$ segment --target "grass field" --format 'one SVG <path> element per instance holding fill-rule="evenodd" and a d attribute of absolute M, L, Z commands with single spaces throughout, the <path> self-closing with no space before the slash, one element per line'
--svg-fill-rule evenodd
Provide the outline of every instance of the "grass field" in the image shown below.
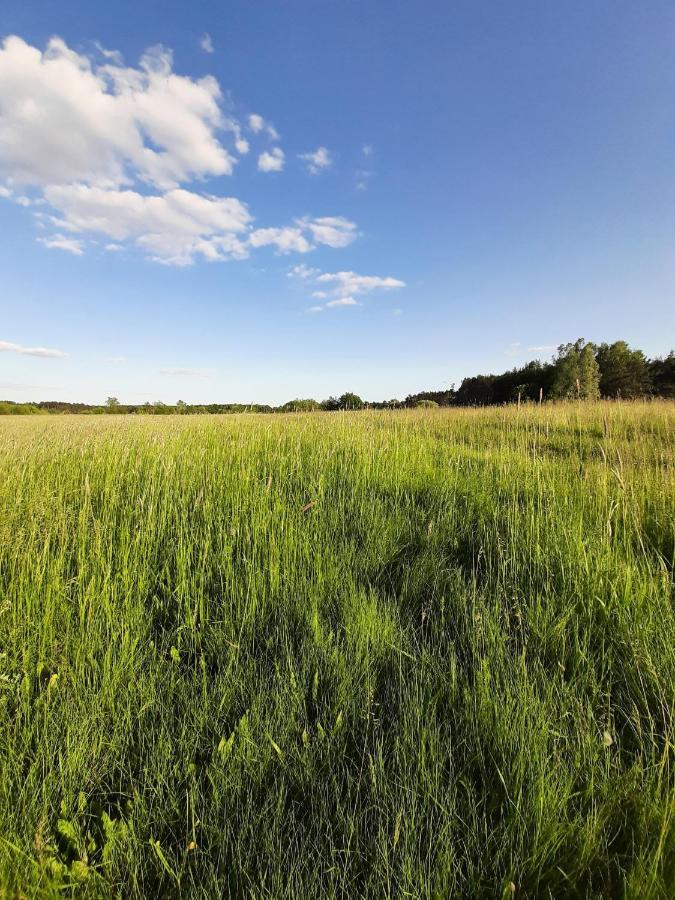
<path fill-rule="evenodd" d="M 7 896 L 374 897 L 672 897 L 675 884 L 675 620 L 673 592 L 675 404 L 597 404 L 479 410 L 215 417 L 45 417 L 0 419 L 0 881 Z"/>

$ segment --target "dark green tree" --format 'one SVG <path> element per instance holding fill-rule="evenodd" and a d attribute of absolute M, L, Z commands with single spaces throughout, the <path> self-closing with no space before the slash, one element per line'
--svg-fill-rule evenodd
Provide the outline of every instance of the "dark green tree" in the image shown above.
<path fill-rule="evenodd" d="M 338 399 L 339 409 L 348 410 L 354 410 L 363 409 L 365 405 L 363 400 L 357 395 L 351 392 L 346 392 Z"/>
<path fill-rule="evenodd" d="M 559 399 L 597 399 L 600 395 L 599 383 L 600 379 L 600 371 L 595 355 L 596 349 L 594 344 L 585 342 L 583 338 L 579 338 L 576 342 L 560 345 L 555 359 L 555 370 L 552 388 L 552 397 Z"/>
<path fill-rule="evenodd" d="M 603 343 L 598 347 L 596 357 L 600 371 L 600 392 L 603 397 L 620 397 L 628 399 L 642 396 L 648 392 L 650 382 L 647 362 L 641 350 L 632 350 L 625 341 L 620 340 L 611 344 Z"/>
<path fill-rule="evenodd" d="M 651 389 L 654 395 L 666 398 L 675 398 L 675 351 L 671 351 L 667 357 L 650 360 L 648 367 Z"/>
<path fill-rule="evenodd" d="M 305 412 L 314 411 L 320 408 L 320 404 L 313 399 L 294 399 L 284 404 L 281 408 L 281 412 Z"/>

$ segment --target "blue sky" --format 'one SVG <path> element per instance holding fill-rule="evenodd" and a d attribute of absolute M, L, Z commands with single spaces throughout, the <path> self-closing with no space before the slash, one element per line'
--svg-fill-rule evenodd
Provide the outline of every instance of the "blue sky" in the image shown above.
<path fill-rule="evenodd" d="M 3 0 L 0 21 L 0 204 L 0 397 L 18 400 L 56 399 L 101 402 L 112 393 L 125 402 L 155 400 L 281 402 L 296 396 L 324 397 L 351 389 L 373 400 L 447 386 L 477 372 L 502 371 L 579 336 L 598 341 L 624 338 L 650 355 L 664 355 L 674 344 L 675 9 L 671 2 L 508 2 L 293 0 L 102 3 Z"/>

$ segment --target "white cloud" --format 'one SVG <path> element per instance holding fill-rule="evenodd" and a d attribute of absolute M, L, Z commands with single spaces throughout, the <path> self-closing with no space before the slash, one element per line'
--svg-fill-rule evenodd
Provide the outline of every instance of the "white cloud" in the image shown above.
<path fill-rule="evenodd" d="M 61 216 L 54 221 L 59 227 L 74 232 L 99 232 L 117 241 L 133 239 L 139 247 L 149 252 L 154 260 L 179 265 L 189 265 L 199 253 L 206 259 L 242 258 L 248 254 L 242 242 L 233 236 L 246 230 L 251 220 L 247 207 L 236 198 L 219 198 L 179 189 L 172 190 L 163 195 L 146 195 L 130 190 L 118 190 L 80 185 L 47 187 L 45 195 L 50 204 Z"/>
<path fill-rule="evenodd" d="M 84 255 L 84 246 L 82 241 L 60 234 L 56 234 L 47 238 L 38 238 L 39 243 L 43 244 L 46 248 L 60 249 L 71 253 L 78 256 Z"/>
<path fill-rule="evenodd" d="M 333 164 L 333 160 L 327 148 L 321 146 L 314 151 L 299 155 L 299 158 L 305 162 L 308 173 L 312 175 L 316 175 Z"/>
<path fill-rule="evenodd" d="M 367 158 L 371 157 L 373 154 L 373 149 L 372 145 L 368 144 L 364 144 L 362 149 L 363 155 Z"/>
<path fill-rule="evenodd" d="M 311 278 L 319 274 L 320 270 L 315 268 L 309 267 L 304 264 L 300 264 L 293 267 L 288 271 L 287 276 L 289 277 L 305 279 Z"/>
<path fill-rule="evenodd" d="M 0 43 L 0 196 L 34 208 L 36 223 L 46 232 L 39 240 L 44 246 L 82 255 L 90 236 L 103 236 L 109 240 L 98 245 L 113 253 L 133 244 L 155 262 L 186 267 L 199 259 L 209 261 L 246 258 L 256 247 L 273 246 L 281 253 L 306 253 L 320 245 L 339 248 L 348 246 L 358 235 L 356 224 L 342 217 L 301 218 L 284 227 L 255 227 L 247 205 L 235 197 L 215 196 L 193 182 L 232 173 L 236 161 L 220 140 L 227 135 L 241 156 L 251 149 L 240 122 L 221 111 L 222 92 L 216 80 L 209 76 L 197 79 L 174 74 L 172 52 L 160 46 L 145 51 L 137 67 L 126 66 L 120 54 L 97 45 L 97 52 L 88 57 L 72 50 L 58 36 L 51 39 L 43 51 L 12 35 Z M 266 172 L 282 170 L 286 161 L 282 148 L 276 146 L 258 156 L 258 168 Z M 275 127 L 255 113 L 246 120 L 251 132 L 278 139 Z M 314 165 L 325 167 L 328 157 L 324 147 L 313 153 Z M 19 192 L 26 185 L 30 195 Z"/>
<path fill-rule="evenodd" d="M 258 170 L 265 172 L 277 172 L 283 169 L 285 162 L 285 155 L 281 148 L 275 147 L 269 152 L 265 151 L 258 157 Z"/>
<path fill-rule="evenodd" d="M 354 298 L 350 296 L 346 296 L 331 300 L 323 306 L 319 305 L 313 306 L 308 309 L 308 312 L 320 312 L 326 309 L 359 306 L 363 305 Z M 317 296 L 316 292 L 313 296 Z"/>
<path fill-rule="evenodd" d="M 98 41 L 94 41 L 94 45 L 102 56 L 106 59 L 112 61 L 115 65 L 122 66 L 124 63 L 122 54 L 118 51 L 106 49 Z"/>
<path fill-rule="evenodd" d="M 354 241 L 358 234 L 356 224 L 343 217 L 321 217 L 310 221 L 302 220 L 305 225 L 310 231 L 314 239 L 317 243 L 336 248 L 346 247 Z"/>
<path fill-rule="evenodd" d="M 324 273 L 317 278 L 318 282 L 324 284 L 335 284 L 334 290 L 341 295 L 359 295 L 381 290 L 388 291 L 405 287 L 405 282 L 392 277 L 368 276 L 362 275 L 349 271 L 342 271 L 334 273 Z"/>
<path fill-rule="evenodd" d="M 405 286 L 404 282 L 393 277 L 367 276 L 349 271 L 345 271 L 333 273 L 318 273 L 317 270 L 299 266 L 292 270 L 289 274 L 294 274 L 296 270 L 301 268 L 305 271 L 298 274 L 303 278 L 325 286 L 325 290 L 313 290 L 311 296 L 316 299 L 328 301 L 322 306 L 314 306 L 310 310 L 316 312 L 326 309 L 362 305 L 354 296 L 368 294 L 374 291 L 386 291 L 399 289 Z"/>
<path fill-rule="evenodd" d="M 305 253 L 314 249 L 302 232 L 300 228 L 288 226 L 283 228 L 268 228 L 258 229 L 252 232 L 249 239 L 250 246 L 257 247 L 275 245 L 280 253 L 285 254 L 291 252 Z"/>
<path fill-rule="evenodd" d="M 248 116 L 248 125 L 250 129 L 255 135 L 265 131 L 272 140 L 279 140 L 279 134 L 273 125 L 265 120 L 261 115 L 253 113 Z"/>
<path fill-rule="evenodd" d="M 146 195 L 130 190 L 118 191 L 78 185 L 47 188 L 45 194 L 50 204 L 62 214 L 69 229 L 74 231 L 89 230 L 103 232 L 118 240 L 150 233 L 170 233 L 195 237 L 218 232 L 243 232 L 251 221 L 247 206 L 235 198 L 222 198 L 198 194 L 182 189 L 172 190 L 163 195 Z"/>
<path fill-rule="evenodd" d="M 26 347 L 12 342 L 0 341 L 0 352 L 7 352 L 16 353 L 22 355 L 26 355 L 47 358 L 64 358 L 69 355 L 61 350 L 39 347 Z"/>
<path fill-rule="evenodd" d="M 315 219 L 303 218 L 295 220 L 294 225 L 281 228 L 265 228 L 253 230 L 249 238 L 249 246 L 256 247 L 275 245 L 280 253 L 298 252 L 305 253 L 315 249 L 317 244 L 322 244 L 337 248 L 346 246 L 354 240 L 357 234 L 357 226 L 352 222 L 341 217 L 326 217 Z M 320 271 L 300 266 L 291 270 L 290 275 L 306 279 L 316 277 Z"/>
<path fill-rule="evenodd" d="M 231 174 L 235 160 L 216 138 L 216 132 L 223 127 L 220 86 L 210 75 L 196 80 L 173 73 L 171 52 L 159 46 L 146 51 L 137 68 L 124 67 L 115 57 L 96 67 L 89 58 L 70 50 L 63 40 L 54 36 L 43 53 L 16 36 L 6 38 L 0 50 L 0 169 L 17 184 L 40 185 L 78 182 L 102 186 L 128 184 L 134 176 L 166 190 L 189 178 Z"/>
<path fill-rule="evenodd" d="M 265 126 L 265 122 L 263 117 L 257 114 L 249 114 L 248 121 L 249 127 L 254 133 L 258 133 L 262 131 Z"/>
<path fill-rule="evenodd" d="M 205 53 L 210 54 L 214 53 L 214 47 L 213 42 L 211 37 L 208 33 L 204 33 L 200 41 L 201 48 Z"/>
<path fill-rule="evenodd" d="M 342 307 L 347 306 L 356 306 L 361 305 L 356 299 L 350 296 L 342 297 L 338 299 L 332 300 L 326 303 L 325 306 L 327 308 Z"/>
<path fill-rule="evenodd" d="M 531 346 L 527 348 L 528 352 L 542 352 L 551 353 L 557 349 L 557 345 L 542 345 L 538 346 Z"/>

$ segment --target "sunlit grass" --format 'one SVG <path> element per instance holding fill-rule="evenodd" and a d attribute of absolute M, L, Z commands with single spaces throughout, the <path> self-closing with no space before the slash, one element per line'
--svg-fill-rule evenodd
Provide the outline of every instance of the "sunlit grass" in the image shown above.
<path fill-rule="evenodd" d="M 0 885 L 28 896 L 248 896 L 255 897 L 512 896 L 601 896 L 668 897 L 675 883 L 673 500 L 674 404 L 654 402 L 443 411 L 208 417 L 4 418 L 0 429 Z"/>

